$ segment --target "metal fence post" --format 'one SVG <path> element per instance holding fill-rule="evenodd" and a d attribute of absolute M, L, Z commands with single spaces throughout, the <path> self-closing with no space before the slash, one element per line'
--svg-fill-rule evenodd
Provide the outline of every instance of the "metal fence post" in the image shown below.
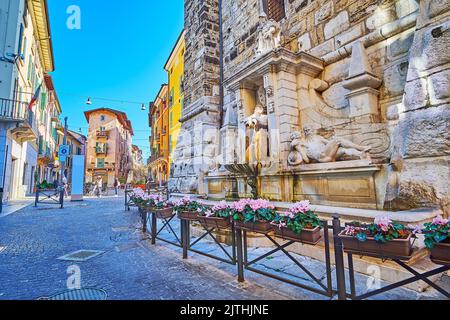
<path fill-rule="evenodd" d="M 154 245 L 156 244 L 157 226 L 157 221 L 156 214 L 153 210 L 151 213 L 151 244 Z"/>
<path fill-rule="evenodd" d="M 35 205 L 33 206 L 37 207 L 39 200 L 39 190 L 37 187 L 35 195 Z"/>
<path fill-rule="evenodd" d="M 335 254 L 336 274 L 338 294 L 338 300 L 346 300 L 345 272 L 344 259 L 343 245 L 341 240 L 338 236 L 341 230 L 341 225 L 340 220 L 338 215 L 333 215 L 333 230 L 334 246 Z"/>
<path fill-rule="evenodd" d="M 148 219 L 148 215 L 146 210 L 142 210 L 143 224 L 143 232 L 144 234 L 147 233 L 147 227 Z"/>
<path fill-rule="evenodd" d="M 190 227 L 187 220 L 181 220 L 181 224 L 182 240 L 183 255 L 183 259 L 187 259 L 188 257 L 188 249 L 190 238 L 189 240 L 188 228 Z"/>
<path fill-rule="evenodd" d="M 245 280 L 244 276 L 243 247 L 242 234 L 242 230 L 238 228 L 237 228 L 235 233 L 236 237 L 237 255 L 237 261 L 238 277 L 238 281 L 240 282 L 244 282 Z"/>

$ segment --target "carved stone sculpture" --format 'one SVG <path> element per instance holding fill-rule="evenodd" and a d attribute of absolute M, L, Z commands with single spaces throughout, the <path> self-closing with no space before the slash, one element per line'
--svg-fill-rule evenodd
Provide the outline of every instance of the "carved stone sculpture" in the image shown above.
<path fill-rule="evenodd" d="M 262 55 L 275 49 L 279 48 L 281 44 L 281 29 L 280 24 L 273 20 L 269 20 L 268 21 L 266 17 L 262 26 L 259 31 L 258 38 L 258 44 L 256 50 L 256 55 Z"/>
<path fill-rule="evenodd" d="M 288 157 L 288 161 L 289 165 L 294 166 L 316 162 L 321 163 L 326 163 L 338 161 L 353 160 L 353 159 L 370 160 L 370 153 L 371 147 L 362 146 L 345 139 L 339 138 L 328 140 L 314 132 L 310 127 L 304 127 L 304 139 L 299 132 L 294 132 L 291 137 L 292 138 L 291 147 L 291 152 Z"/>
<path fill-rule="evenodd" d="M 257 163 L 265 163 L 268 157 L 268 117 L 265 113 L 265 108 L 264 104 L 266 100 L 265 91 L 263 87 L 260 87 L 257 92 L 258 101 L 255 107 L 254 113 L 252 115 L 245 119 L 246 127 L 253 129 L 251 137 L 251 141 L 249 147 L 247 151 L 247 158 L 248 162 L 252 164 Z"/>

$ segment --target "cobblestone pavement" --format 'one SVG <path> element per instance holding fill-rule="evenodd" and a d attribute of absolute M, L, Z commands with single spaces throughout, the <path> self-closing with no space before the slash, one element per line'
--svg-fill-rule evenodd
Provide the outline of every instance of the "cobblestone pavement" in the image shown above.
<path fill-rule="evenodd" d="M 160 242 L 155 246 L 151 246 L 140 230 L 140 222 L 136 210 L 124 211 L 122 198 L 103 198 L 101 199 L 88 199 L 79 203 L 66 203 L 66 208 L 61 210 L 53 206 L 28 207 L 0 219 L 0 299 L 35 299 L 51 296 L 67 290 L 68 268 L 75 264 L 81 269 L 81 286 L 85 288 L 96 288 L 105 290 L 110 300 L 125 299 L 139 300 L 144 299 L 186 299 L 190 300 L 203 299 L 238 300 L 249 299 L 325 299 L 322 297 L 303 290 L 250 272 L 246 273 L 247 282 L 241 284 L 237 282 L 235 267 L 208 259 L 197 254 L 191 254 L 189 260 L 181 260 L 181 249 Z M 82 249 L 104 251 L 104 253 L 85 262 L 71 262 L 58 260 L 59 257 Z M 293 265 L 274 256 L 261 262 L 259 266 L 273 272 L 283 272 L 288 275 Z M 420 295 L 407 289 L 401 289 L 378 298 L 391 299 L 415 299 L 435 296 L 431 295 Z M 317 261 L 304 261 L 319 278 L 324 278 Z M 212 253 L 214 249 L 211 243 L 203 242 L 198 248 Z M 257 254 L 259 249 L 253 249 L 249 254 Z M 290 273 L 298 277 L 297 273 Z"/>

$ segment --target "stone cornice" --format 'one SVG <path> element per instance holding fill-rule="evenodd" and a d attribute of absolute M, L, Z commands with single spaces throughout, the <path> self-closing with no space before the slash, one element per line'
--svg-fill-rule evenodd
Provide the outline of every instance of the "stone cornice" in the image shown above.
<path fill-rule="evenodd" d="M 324 66 L 323 60 L 304 52 L 294 53 L 284 48 L 280 48 L 264 55 L 251 62 L 240 70 L 228 78 L 224 79 L 224 85 L 232 90 L 237 90 L 244 79 L 250 79 L 262 76 L 271 71 L 276 72 L 283 71 L 297 74 L 300 73 L 306 74 L 312 77 L 316 77 L 323 70 Z"/>

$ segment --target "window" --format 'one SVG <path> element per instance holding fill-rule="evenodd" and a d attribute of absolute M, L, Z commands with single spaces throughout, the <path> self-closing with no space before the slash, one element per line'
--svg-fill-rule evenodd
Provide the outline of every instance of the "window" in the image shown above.
<path fill-rule="evenodd" d="M 184 76 L 182 75 L 180 75 L 180 86 L 179 91 L 180 89 L 180 95 L 183 95 L 184 89 Z"/>
<path fill-rule="evenodd" d="M 19 38 L 18 48 L 17 52 L 19 56 L 23 58 L 22 53 L 23 55 L 23 42 L 24 32 L 24 28 L 23 24 L 20 25 Z"/>
<path fill-rule="evenodd" d="M 105 159 L 103 158 L 97 158 L 97 168 L 104 168 L 105 166 Z"/>
<path fill-rule="evenodd" d="M 100 121 L 105 121 L 106 119 L 107 118 L 103 115 L 100 116 Z"/>
<path fill-rule="evenodd" d="M 21 58 L 25 61 L 26 54 L 27 44 L 27 39 L 25 36 L 24 39 L 23 45 Z"/>
<path fill-rule="evenodd" d="M 282 19 L 286 17 L 285 8 L 285 0 L 263 0 L 262 2 L 264 11 L 267 15 L 268 19 L 272 19 L 278 22 L 282 20 Z"/>
<path fill-rule="evenodd" d="M 33 63 L 31 54 L 29 54 L 28 65 L 28 69 L 27 78 L 30 83 L 31 83 L 31 79 Z"/>
<path fill-rule="evenodd" d="M 174 103 L 174 88 L 171 88 L 169 96 L 169 107 L 172 107 Z"/>

